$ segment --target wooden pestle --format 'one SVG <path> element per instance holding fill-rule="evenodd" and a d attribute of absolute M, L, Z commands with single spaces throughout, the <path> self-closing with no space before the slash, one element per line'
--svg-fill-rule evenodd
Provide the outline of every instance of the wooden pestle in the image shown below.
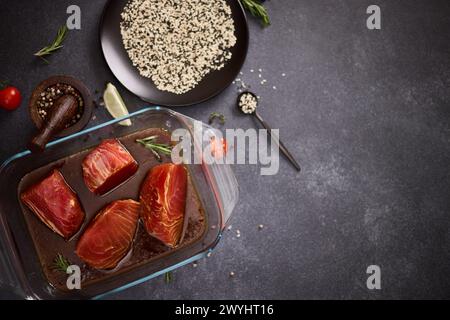
<path fill-rule="evenodd" d="M 32 152 L 36 152 L 43 151 L 46 145 L 52 137 L 62 131 L 71 120 L 76 114 L 78 110 L 78 103 L 74 96 L 68 95 L 64 95 L 55 101 L 47 118 L 47 121 L 43 123 L 40 133 L 33 138 L 29 146 L 29 147 Z"/>

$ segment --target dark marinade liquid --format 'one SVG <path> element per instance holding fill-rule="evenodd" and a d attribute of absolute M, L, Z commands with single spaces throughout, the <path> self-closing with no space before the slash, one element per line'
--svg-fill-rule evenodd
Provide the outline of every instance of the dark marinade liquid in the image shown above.
<path fill-rule="evenodd" d="M 118 139 L 128 150 L 139 164 L 139 168 L 136 174 L 113 190 L 102 196 L 98 196 L 90 192 L 85 185 L 82 175 L 82 161 L 92 149 L 86 150 L 35 170 L 25 176 L 19 184 L 19 194 L 29 187 L 43 179 L 54 168 L 59 168 L 69 186 L 76 192 L 86 214 L 86 218 L 80 230 L 70 241 L 66 241 L 48 228 L 25 205 L 21 203 L 22 210 L 41 263 L 43 271 L 50 284 L 58 289 L 66 291 L 67 274 L 55 268 L 54 259 L 60 253 L 72 263 L 80 266 L 82 275 L 82 288 L 105 279 L 128 271 L 166 255 L 170 250 L 178 250 L 201 239 L 205 232 L 207 223 L 206 216 L 195 188 L 189 176 L 188 181 L 184 229 L 181 243 L 176 249 L 170 249 L 158 240 L 150 236 L 140 221 L 130 252 L 115 269 L 108 271 L 96 270 L 86 265 L 75 253 L 76 243 L 88 224 L 103 207 L 116 200 L 123 199 L 134 199 L 138 201 L 140 188 L 149 170 L 160 163 L 151 152 L 134 141 L 150 136 L 160 136 L 157 141 L 161 143 L 170 143 L 170 136 L 165 130 L 152 128 L 144 130 Z M 170 156 L 161 155 L 163 163 L 170 162 Z"/>

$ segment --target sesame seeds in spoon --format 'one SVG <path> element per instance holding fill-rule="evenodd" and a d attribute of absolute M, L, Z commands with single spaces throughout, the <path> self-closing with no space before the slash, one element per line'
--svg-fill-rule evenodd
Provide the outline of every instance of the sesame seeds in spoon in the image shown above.
<path fill-rule="evenodd" d="M 270 127 L 262 118 L 257 112 L 258 103 L 258 99 L 256 95 L 251 92 L 247 91 L 242 93 L 238 96 L 237 105 L 239 110 L 243 113 L 247 115 L 254 115 L 265 129 L 267 130 L 269 135 L 272 136 L 272 132 Z M 302 171 L 300 166 L 295 159 L 281 141 L 278 139 L 279 148 L 286 157 L 292 164 L 296 169 L 298 171 Z"/>
<path fill-rule="evenodd" d="M 247 114 L 251 114 L 255 112 L 258 104 L 258 101 L 257 96 L 250 92 L 243 92 L 243 93 L 239 95 L 238 104 L 239 109 L 244 113 Z"/>

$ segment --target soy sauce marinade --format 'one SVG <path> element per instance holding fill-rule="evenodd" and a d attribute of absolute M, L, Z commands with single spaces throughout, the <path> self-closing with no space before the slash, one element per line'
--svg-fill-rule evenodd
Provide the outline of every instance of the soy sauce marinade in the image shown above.
<path fill-rule="evenodd" d="M 122 143 L 139 163 L 139 168 L 136 174 L 120 186 L 105 195 L 100 197 L 95 195 L 88 190 L 84 183 L 81 171 L 81 163 L 91 149 L 83 151 L 35 170 L 24 177 L 19 186 L 19 194 L 25 189 L 44 178 L 53 168 L 58 167 L 69 185 L 78 195 L 86 214 L 86 218 L 81 229 L 71 240 L 67 242 L 47 228 L 34 214 L 21 204 L 24 216 L 40 260 L 44 274 L 52 286 L 62 290 L 67 290 L 66 285 L 67 274 L 56 268 L 54 261 L 58 254 L 62 254 L 69 262 L 80 266 L 82 274 L 82 288 L 98 282 L 102 280 L 131 270 L 166 255 L 173 250 L 178 250 L 201 239 L 205 232 L 207 223 L 205 213 L 201 205 L 199 197 L 189 175 L 188 180 L 185 219 L 188 219 L 182 243 L 175 249 L 168 248 L 163 243 L 147 234 L 142 224 L 140 222 L 130 253 L 119 265 L 116 269 L 109 271 L 99 271 L 88 266 L 75 255 L 75 248 L 78 240 L 87 225 L 101 209 L 111 202 L 120 199 L 139 199 L 140 186 L 149 170 L 160 163 L 151 152 L 134 141 L 150 136 L 158 136 L 158 142 L 165 143 L 170 143 L 170 136 L 165 130 L 153 128 L 141 131 L 119 139 Z M 162 155 L 162 162 L 170 162 L 170 156 Z"/>

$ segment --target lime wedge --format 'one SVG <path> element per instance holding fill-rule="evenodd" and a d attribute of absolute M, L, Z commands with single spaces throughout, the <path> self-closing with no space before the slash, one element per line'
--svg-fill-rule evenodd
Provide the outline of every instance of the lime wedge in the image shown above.
<path fill-rule="evenodd" d="M 130 114 L 129 113 L 125 104 L 116 87 L 112 83 L 108 83 L 105 91 L 103 97 L 105 106 L 108 111 L 115 119 L 123 117 Z M 127 119 L 118 123 L 123 126 L 131 126 L 132 124 L 131 119 Z"/>

